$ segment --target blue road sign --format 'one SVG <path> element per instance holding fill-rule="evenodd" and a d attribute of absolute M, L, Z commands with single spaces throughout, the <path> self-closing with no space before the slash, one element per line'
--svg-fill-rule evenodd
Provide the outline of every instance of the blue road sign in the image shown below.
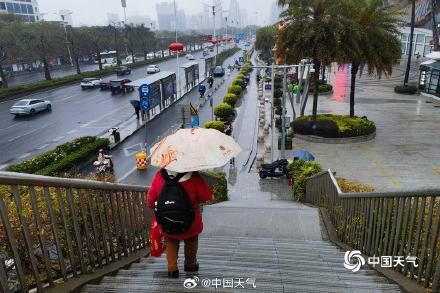
<path fill-rule="evenodd" d="M 142 84 L 139 88 L 139 93 L 141 98 L 148 98 L 150 96 L 151 90 L 151 85 L 147 84 Z"/>
<path fill-rule="evenodd" d="M 148 111 L 149 109 L 150 104 L 148 100 L 149 99 L 143 98 L 140 100 L 140 104 L 141 108 L 145 111 Z"/>

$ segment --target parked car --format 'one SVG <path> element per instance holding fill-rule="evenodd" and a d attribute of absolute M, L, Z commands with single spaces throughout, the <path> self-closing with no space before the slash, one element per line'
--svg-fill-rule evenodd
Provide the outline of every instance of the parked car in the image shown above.
<path fill-rule="evenodd" d="M 39 112 L 44 111 L 50 111 L 52 108 L 51 102 L 46 100 L 30 99 L 22 99 L 14 104 L 10 109 L 10 113 L 16 116 L 25 115 L 33 115 Z"/>
<path fill-rule="evenodd" d="M 80 85 L 82 89 L 88 89 L 98 87 L 102 81 L 100 78 L 83 78 L 85 79 L 81 80 Z"/>
<path fill-rule="evenodd" d="M 129 92 L 134 91 L 134 87 L 132 86 L 127 85 L 127 83 L 129 83 L 132 81 L 128 79 L 118 79 L 116 80 L 111 80 L 110 83 L 110 89 L 112 93 L 112 94 L 116 94 L 120 93 L 124 94 Z"/>
<path fill-rule="evenodd" d="M 158 65 L 151 65 L 147 66 L 147 74 L 151 74 L 160 72 L 160 67 L 159 69 Z"/>
<path fill-rule="evenodd" d="M 213 71 L 213 72 L 214 77 L 220 77 L 224 76 L 225 72 L 224 68 L 220 66 L 216 66 Z"/>
<path fill-rule="evenodd" d="M 116 71 L 116 75 L 119 76 L 121 76 L 131 74 L 131 69 L 125 66 L 119 66 Z"/>
<path fill-rule="evenodd" d="M 191 54 L 186 54 L 186 56 L 185 57 L 189 60 L 195 60 L 195 57 Z"/>

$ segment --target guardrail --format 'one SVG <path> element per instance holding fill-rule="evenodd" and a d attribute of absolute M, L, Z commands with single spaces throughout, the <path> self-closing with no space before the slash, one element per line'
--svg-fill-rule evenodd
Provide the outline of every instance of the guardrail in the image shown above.
<path fill-rule="evenodd" d="M 331 171 L 327 170 L 310 178 L 306 181 L 306 189 L 305 202 L 327 209 L 331 221 L 335 227 L 340 241 L 345 243 L 371 257 L 383 256 L 400 257 L 417 256 L 416 266 L 406 262 L 402 265 L 397 265 L 392 261 L 392 269 L 411 279 L 415 279 L 417 283 L 427 288 L 432 287 L 432 292 L 439 292 L 440 280 L 440 244 L 438 240 L 440 223 L 440 189 L 403 190 L 386 192 L 350 193 L 342 193 Z"/>
<path fill-rule="evenodd" d="M 117 261 L 147 247 L 150 212 L 146 205 L 146 195 L 149 187 L 117 184 L 76 179 L 57 178 L 6 172 L 0 172 L 0 292 L 28 292 L 32 287 L 42 292 L 44 288 L 53 286 L 59 280 L 67 281 Z"/>

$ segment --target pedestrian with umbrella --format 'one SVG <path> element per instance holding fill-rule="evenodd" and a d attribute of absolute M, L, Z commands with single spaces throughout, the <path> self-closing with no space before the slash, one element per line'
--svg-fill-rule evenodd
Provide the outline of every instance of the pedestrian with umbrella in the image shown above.
<path fill-rule="evenodd" d="M 185 258 L 184 267 L 185 272 L 195 272 L 199 270 L 199 263 L 197 262 L 198 236 L 203 231 L 203 224 L 199 204 L 212 200 L 212 190 L 197 171 L 212 169 L 226 165 L 230 159 L 238 155 L 241 151 L 240 146 L 230 137 L 214 129 L 194 128 L 192 129 L 182 129 L 164 139 L 151 148 L 151 164 L 162 169 L 155 176 L 148 193 L 147 200 L 148 206 L 154 209 L 155 217 L 166 239 L 166 249 L 168 269 L 168 278 L 179 278 L 179 272 L 177 261 L 180 241 L 184 241 L 185 246 L 184 251 Z"/>
<path fill-rule="evenodd" d="M 134 108 L 135 109 L 135 113 L 137 117 L 138 121 L 140 117 L 139 113 L 140 115 L 140 102 L 137 100 L 131 100 L 130 102 Z"/>

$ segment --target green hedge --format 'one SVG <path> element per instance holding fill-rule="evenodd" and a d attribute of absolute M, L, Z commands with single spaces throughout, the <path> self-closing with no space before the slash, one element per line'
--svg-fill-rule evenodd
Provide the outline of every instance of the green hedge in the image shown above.
<path fill-rule="evenodd" d="M 244 85 L 244 80 L 242 79 L 236 78 L 236 79 L 232 81 L 232 86 L 238 86 L 243 87 Z"/>
<path fill-rule="evenodd" d="M 216 177 L 217 181 L 212 187 L 213 193 L 213 199 L 211 202 L 212 204 L 226 201 L 228 200 L 228 191 L 226 175 L 224 172 L 208 172 L 206 173 L 210 175 Z"/>
<path fill-rule="evenodd" d="M 396 86 L 394 89 L 394 90 L 396 93 L 405 94 L 413 94 L 417 93 L 418 90 L 416 86 L 412 85 L 406 85 L 404 86 Z"/>
<path fill-rule="evenodd" d="M 115 74 L 116 67 L 110 67 L 102 70 L 88 71 L 78 74 L 70 75 L 58 78 L 54 78 L 51 80 L 43 80 L 27 84 L 12 86 L 8 88 L 4 89 L 0 89 L 0 100 L 4 98 L 16 95 L 29 93 L 40 90 L 63 85 L 79 81 L 84 78 L 97 77 L 102 77 L 110 75 Z M 127 66 L 131 68 L 135 68 L 158 62 L 164 60 L 171 58 L 173 56 L 168 56 L 163 58 L 158 58 L 142 61 L 127 65 Z"/>
<path fill-rule="evenodd" d="M 108 139 L 87 136 L 78 138 L 72 141 L 58 146 L 54 149 L 46 152 L 32 159 L 27 160 L 18 164 L 7 166 L 7 171 L 23 173 L 36 174 L 50 176 L 69 169 L 75 166 L 95 153 L 101 148 L 106 148 L 110 145 Z"/>
<path fill-rule="evenodd" d="M 292 127 L 296 133 L 307 135 L 312 134 L 324 137 L 334 138 L 343 137 L 352 137 L 368 135 L 374 132 L 376 129 L 375 123 L 367 119 L 360 117 L 351 117 L 343 115 L 323 114 L 317 116 L 317 120 L 314 127 L 313 125 L 312 116 L 301 116 L 291 123 Z"/>
<path fill-rule="evenodd" d="M 292 181 L 292 196 L 294 200 L 299 201 L 303 201 L 305 194 L 305 187 L 306 179 L 322 171 L 322 167 L 319 163 L 314 161 L 294 160 L 289 166 L 289 177 Z"/>
<path fill-rule="evenodd" d="M 228 93 L 230 93 L 234 94 L 238 97 L 241 96 L 242 91 L 242 87 L 237 85 L 232 85 L 228 87 Z"/>
<path fill-rule="evenodd" d="M 225 95 L 223 99 L 223 103 L 227 103 L 228 104 L 232 107 L 235 107 L 236 103 L 237 103 L 238 99 L 236 95 L 231 93 L 229 93 Z"/>
<path fill-rule="evenodd" d="M 333 86 L 330 84 L 320 84 L 319 87 L 319 93 L 323 93 L 332 91 L 333 90 Z"/>
<path fill-rule="evenodd" d="M 215 116 L 224 121 L 225 121 L 231 118 L 234 114 L 234 110 L 230 105 L 225 103 L 220 103 L 222 104 L 218 104 L 214 109 L 214 112 Z"/>
<path fill-rule="evenodd" d="M 204 128 L 209 129 L 215 129 L 223 133 L 224 133 L 226 128 L 224 122 L 220 121 L 208 121 L 204 124 Z"/>

